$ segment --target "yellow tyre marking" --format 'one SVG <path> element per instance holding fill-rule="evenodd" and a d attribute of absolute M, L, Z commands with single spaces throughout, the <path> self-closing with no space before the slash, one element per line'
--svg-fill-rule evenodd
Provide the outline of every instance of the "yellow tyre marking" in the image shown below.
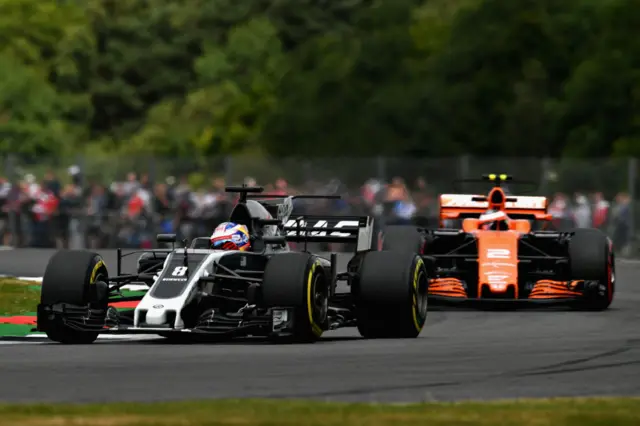
<path fill-rule="evenodd" d="M 413 306 L 412 313 L 414 325 L 417 331 L 420 332 L 423 327 L 418 320 L 417 316 L 418 312 L 418 305 L 417 301 L 418 289 L 418 282 L 419 274 L 421 270 L 424 265 L 422 258 L 419 258 L 415 268 L 413 280 Z"/>
<path fill-rule="evenodd" d="M 101 267 L 105 267 L 105 264 L 103 260 L 101 260 L 97 262 L 92 271 L 90 278 L 90 284 L 94 284 L 96 276 L 98 271 Z"/>
<path fill-rule="evenodd" d="M 312 301 L 311 299 L 312 295 L 312 290 L 313 278 L 316 267 L 320 266 L 320 262 L 316 261 L 311 268 L 308 275 L 307 290 L 307 305 L 309 321 L 311 326 L 312 332 L 318 337 L 322 335 L 323 331 L 321 327 L 315 323 L 313 316 Z"/>

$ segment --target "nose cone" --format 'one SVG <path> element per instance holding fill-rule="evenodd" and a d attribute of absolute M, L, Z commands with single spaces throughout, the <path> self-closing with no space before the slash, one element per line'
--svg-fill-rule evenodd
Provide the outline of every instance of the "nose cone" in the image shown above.
<path fill-rule="evenodd" d="M 155 305 L 147 312 L 146 319 L 146 323 L 150 325 L 155 325 L 157 326 L 165 324 L 167 319 L 166 315 L 166 311 L 163 305 Z"/>
<path fill-rule="evenodd" d="M 478 242 L 479 282 L 478 294 L 481 295 L 489 293 L 502 294 L 512 291 L 517 299 L 518 267 L 517 253 L 518 243 L 518 234 L 514 232 L 504 232 L 482 231 L 477 234 Z"/>

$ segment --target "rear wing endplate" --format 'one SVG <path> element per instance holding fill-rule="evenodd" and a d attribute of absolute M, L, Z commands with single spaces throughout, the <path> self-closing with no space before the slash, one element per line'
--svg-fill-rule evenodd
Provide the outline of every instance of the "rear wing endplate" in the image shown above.
<path fill-rule="evenodd" d="M 489 207 L 489 202 L 477 200 L 482 196 L 469 194 L 442 194 L 439 199 L 441 219 L 454 219 L 478 217 L 485 212 Z M 509 201 L 505 202 L 505 212 L 515 218 L 522 218 L 542 220 L 546 219 L 548 206 L 546 197 L 540 196 L 518 196 L 514 197 L 508 196 Z"/>
<path fill-rule="evenodd" d="M 374 218 L 367 216 L 309 216 L 311 215 L 288 220 L 284 226 L 284 232 L 286 240 L 292 242 L 317 242 L 356 243 L 356 251 L 370 250 L 372 241 Z"/>

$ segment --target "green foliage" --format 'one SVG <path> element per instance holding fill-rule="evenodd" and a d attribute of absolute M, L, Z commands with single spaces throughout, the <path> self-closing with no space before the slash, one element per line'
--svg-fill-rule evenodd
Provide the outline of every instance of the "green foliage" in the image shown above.
<path fill-rule="evenodd" d="M 55 88 L 40 76 L 37 71 L 22 64 L 10 56 L 0 55 L 0 150 L 30 156 L 57 153 L 64 145 L 67 134 L 61 112 L 64 106 Z"/>
<path fill-rule="evenodd" d="M 150 0 L 39 0 L 0 0 L 0 151 L 36 157 L 86 152 L 96 159 L 104 155 L 192 157 L 200 167 L 206 167 L 208 157 L 225 154 L 346 156 L 353 155 L 404 155 L 453 156 L 465 153 L 480 155 L 577 157 L 640 155 L 640 40 L 634 34 L 640 23 L 636 0 L 331 0 L 175 0 L 167 3 Z"/>

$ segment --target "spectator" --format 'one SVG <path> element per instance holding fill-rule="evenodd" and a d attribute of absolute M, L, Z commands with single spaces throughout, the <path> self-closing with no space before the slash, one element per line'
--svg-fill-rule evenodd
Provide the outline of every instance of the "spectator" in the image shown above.
<path fill-rule="evenodd" d="M 10 196 L 12 186 L 5 177 L 0 176 L 0 235 L 2 239 L 2 244 L 6 246 L 10 244 Z"/>
<path fill-rule="evenodd" d="M 566 230 L 573 227 L 569 203 L 566 195 L 562 193 L 556 193 L 552 201 L 549 206 L 548 211 L 552 216 L 553 218 L 552 222 L 554 227 L 559 230 Z"/>
<path fill-rule="evenodd" d="M 104 214 L 108 203 L 108 198 L 105 193 L 105 188 L 101 185 L 93 184 L 87 202 L 86 209 L 87 218 L 88 218 L 86 230 L 87 246 L 94 249 L 103 246 L 105 237 L 104 227 L 106 222 L 106 218 Z"/>
<path fill-rule="evenodd" d="M 627 253 L 630 240 L 631 212 L 630 197 L 624 192 L 618 194 L 615 198 L 615 203 L 612 227 L 613 225 L 612 238 L 614 243 L 618 250 L 623 254 Z"/>
<path fill-rule="evenodd" d="M 147 174 L 128 173 L 123 181 L 112 182 L 107 186 L 94 182 L 84 188 L 82 175 L 78 167 L 72 166 L 69 170 L 72 183 L 63 186 L 52 170 L 48 170 L 40 185 L 32 174 L 25 175 L 23 180 L 14 186 L 0 177 L 0 226 L 5 244 L 17 246 L 37 246 L 79 248 L 86 246 L 93 248 L 116 247 L 147 248 L 152 246 L 157 232 L 176 232 L 181 239 L 208 234 L 216 224 L 227 219 L 237 197 L 224 192 L 225 180 L 221 177 L 214 178 L 209 185 L 196 188 L 190 187 L 188 176 L 168 177 L 163 182 L 153 185 Z M 417 178 L 410 193 L 402 178 L 396 177 L 388 185 L 376 179 L 369 179 L 360 188 L 351 181 L 349 186 L 339 179 L 317 180 L 291 185 L 281 176 L 273 182 L 264 182 L 265 191 L 283 196 L 296 193 L 341 194 L 342 200 L 299 200 L 294 203 L 294 216 L 302 214 L 331 215 L 374 215 L 375 236 L 386 223 L 408 224 L 413 223 L 423 226 L 437 226 L 438 204 L 424 178 Z M 577 194 L 572 207 L 564 194 L 560 193 L 553 198 L 549 210 L 561 229 L 593 225 L 609 232 L 619 248 L 628 247 L 631 240 L 631 214 L 628 194 L 620 194 L 611 208 L 600 192 L 593 195 L 593 202 L 590 206 L 583 195 Z M 245 177 L 245 183 L 252 186 L 258 184 L 253 177 Z M 326 246 L 322 248 L 341 248 L 342 245 Z M 199 182 L 204 182 L 207 178 L 201 174 Z"/>
<path fill-rule="evenodd" d="M 80 167 L 76 165 L 73 165 L 68 168 L 68 173 L 71 178 L 73 184 L 77 187 L 82 187 L 82 173 Z"/>
<path fill-rule="evenodd" d="M 581 228 L 587 228 L 591 226 L 592 220 L 591 207 L 588 200 L 586 196 L 578 193 L 575 198 L 575 206 L 573 210 L 573 219 L 576 227 Z"/>
<path fill-rule="evenodd" d="M 174 231 L 172 216 L 172 204 L 166 184 L 159 183 L 155 186 L 154 190 L 153 207 L 153 211 L 156 216 L 156 219 L 159 224 L 159 226 L 164 233 L 173 233 Z"/>
<path fill-rule="evenodd" d="M 602 192 L 596 192 L 593 197 L 593 222 L 592 226 L 601 230 L 605 230 L 608 224 L 609 220 L 609 211 L 610 203 L 606 201 Z"/>
<path fill-rule="evenodd" d="M 140 183 L 138 182 L 136 173 L 131 172 L 127 174 L 127 179 L 123 186 L 124 195 L 127 197 L 133 196 L 134 194 L 140 186 Z"/>
<path fill-rule="evenodd" d="M 391 218 L 392 223 L 401 224 L 408 224 L 416 210 L 415 205 L 411 199 L 403 179 L 398 177 L 397 176 L 387 188 L 385 200 L 386 208 L 386 216 Z"/>
<path fill-rule="evenodd" d="M 48 170 L 45 175 L 43 182 L 43 187 L 52 193 L 54 196 L 59 198 L 61 194 L 61 183 L 56 177 L 52 170 Z"/>
<path fill-rule="evenodd" d="M 434 222 L 433 218 L 437 217 L 438 213 L 437 208 L 434 210 L 434 206 L 425 178 L 419 177 L 416 181 L 415 188 L 412 197 L 416 205 L 415 221 L 417 225 L 426 227 L 431 226 L 437 226 L 437 221 Z"/>
<path fill-rule="evenodd" d="M 59 248 L 69 249 L 70 247 L 72 228 L 72 219 L 75 213 L 81 208 L 82 202 L 82 194 L 80 188 L 72 184 L 64 186 L 60 193 L 60 200 L 57 214 L 55 217 L 54 227 L 53 231 L 56 238 L 56 246 Z"/>
<path fill-rule="evenodd" d="M 288 195 L 288 184 L 286 180 L 282 178 L 278 178 L 275 183 L 275 188 L 276 189 L 271 192 L 275 195 L 279 195 L 283 196 Z"/>

